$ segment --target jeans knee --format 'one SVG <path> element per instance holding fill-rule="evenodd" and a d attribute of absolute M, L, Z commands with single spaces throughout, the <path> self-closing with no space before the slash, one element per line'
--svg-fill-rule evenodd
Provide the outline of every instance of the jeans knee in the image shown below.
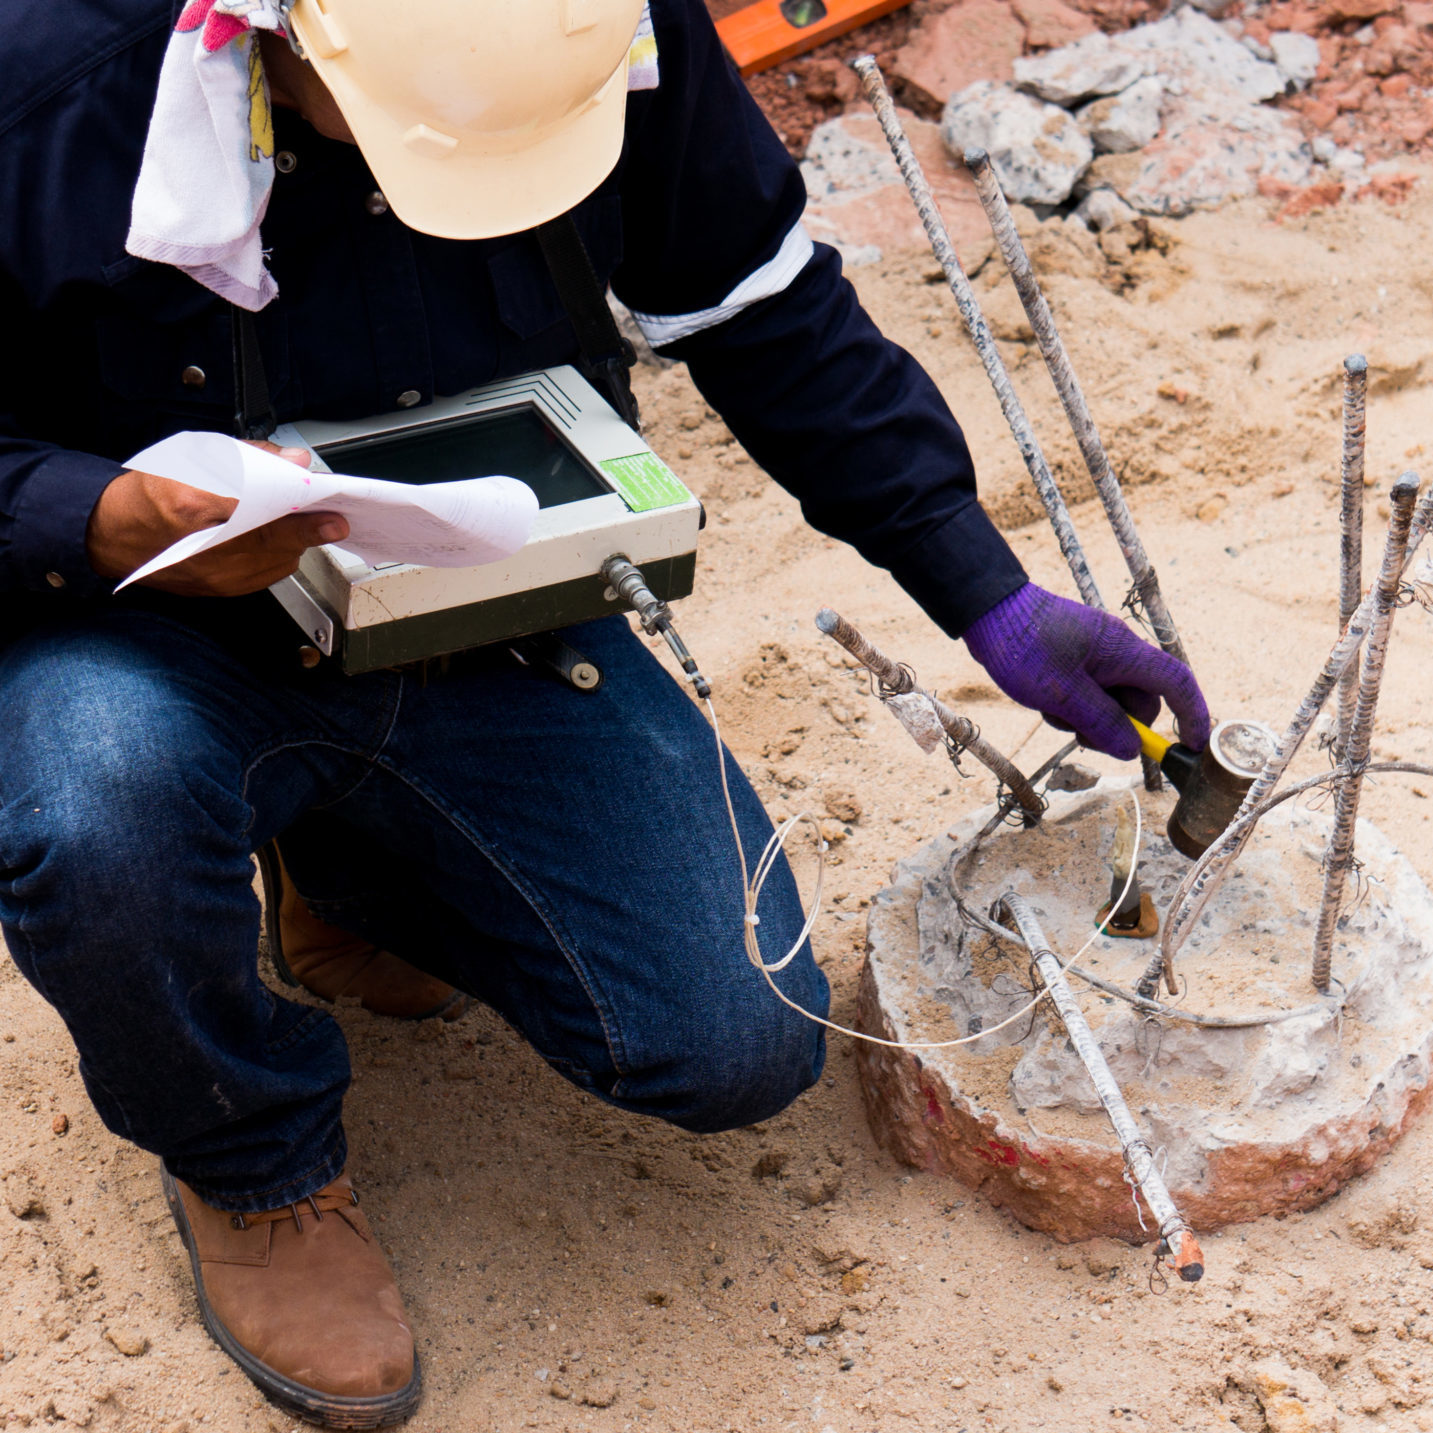
<path fill-rule="evenodd" d="M 710 1133 L 752 1125 L 777 1115 L 820 1078 L 825 1058 L 825 1027 L 788 1007 L 768 988 L 758 971 L 747 969 L 751 983 L 738 998 L 706 1005 L 699 1022 L 683 1023 L 684 1039 L 670 1047 L 664 1070 L 654 1070 L 646 1110 L 695 1133 Z M 813 1015 L 826 1017 L 829 1003 L 828 985 L 808 951 L 776 978 L 785 994 Z"/>

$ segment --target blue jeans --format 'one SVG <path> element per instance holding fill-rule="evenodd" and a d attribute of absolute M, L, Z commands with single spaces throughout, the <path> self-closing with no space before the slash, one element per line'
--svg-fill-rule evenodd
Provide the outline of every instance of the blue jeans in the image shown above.
<path fill-rule="evenodd" d="M 31 633 L 0 651 L 0 921 L 14 961 L 70 1028 L 92 1103 L 110 1130 L 157 1154 L 209 1203 L 240 1212 L 275 1207 L 323 1187 L 346 1163 L 340 1107 L 350 1074 L 343 1034 L 328 1013 L 278 998 L 257 978 L 258 909 L 250 854 L 279 834 L 293 880 L 319 916 L 360 933 L 491 1005 L 569 1081 L 615 1105 L 709 1132 L 771 1117 L 820 1076 L 823 1032 L 778 1002 L 744 956 L 740 881 L 708 724 L 619 617 L 586 625 L 566 635 L 607 673 L 597 693 L 579 693 L 500 654 L 472 654 L 436 681 L 397 671 L 347 678 L 328 669 L 271 674 L 180 619 L 116 605 L 81 620 Z M 785 953 L 802 923 L 794 882 L 783 864 L 764 888 L 760 933 L 769 959 Z M 792 999 L 825 1014 L 828 986 L 806 948 L 778 979 Z M 733 796 L 750 858 L 762 849 L 771 827 L 751 788 L 733 768 Z"/>

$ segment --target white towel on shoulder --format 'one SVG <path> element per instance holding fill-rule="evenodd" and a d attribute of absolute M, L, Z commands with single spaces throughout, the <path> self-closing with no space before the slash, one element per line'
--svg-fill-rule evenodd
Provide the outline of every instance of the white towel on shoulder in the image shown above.
<path fill-rule="evenodd" d="M 183 11 L 166 50 L 133 203 L 127 251 L 139 257 L 180 267 L 205 286 L 243 308 L 257 312 L 278 293 L 264 262 L 260 230 L 274 178 L 272 113 L 255 30 L 282 31 L 282 16 L 271 0 L 194 0 Z"/>

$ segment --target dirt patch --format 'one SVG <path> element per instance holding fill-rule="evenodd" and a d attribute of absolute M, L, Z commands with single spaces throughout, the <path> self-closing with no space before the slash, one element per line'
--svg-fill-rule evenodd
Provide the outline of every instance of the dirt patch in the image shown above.
<path fill-rule="evenodd" d="M 1208 1238 L 1205 1282 L 1156 1294 L 1146 1253 L 1110 1243 L 1065 1248 L 1023 1229 L 954 1182 L 897 1165 L 869 1137 L 849 1042 L 836 1038 L 823 1081 L 787 1113 L 761 1127 L 705 1139 L 615 1113 L 568 1087 L 489 1014 L 419 1031 L 343 1009 L 356 1078 L 347 1111 L 355 1174 L 409 1304 L 430 1390 L 413 1432 L 788 1430 L 845 1433 L 1287 1427 L 1288 1400 L 1338 1408 L 1345 1433 L 1429 1428 L 1433 1296 L 1420 1224 L 1433 1197 L 1433 1123 L 1417 1124 L 1390 1157 L 1320 1210 Z M 1368 571 L 1379 539 L 1378 502 L 1395 474 L 1433 454 L 1433 283 L 1425 257 L 1433 210 L 1426 182 L 1396 211 L 1370 204 L 1270 224 L 1263 199 L 1164 225 L 1170 242 L 1117 264 L 1051 228 L 1039 251 L 1060 323 L 1215 712 L 1287 718 L 1335 631 L 1338 365 L 1354 349 L 1370 358 Z M 999 699 L 962 647 L 943 638 L 886 576 L 802 523 L 794 501 L 768 484 L 677 369 L 638 374 L 654 444 L 706 500 L 711 517 L 681 631 L 712 681 L 726 736 L 775 816 L 807 808 L 838 826 L 815 948 L 834 985 L 836 1019 L 854 1019 L 867 901 L 902 858 L 989 799 L 989 785 L 916 748 L 812 623 L 817 608 L 832 603 L 932 688 L 954 694 L 995 744 L 1026 762 L 1050 740 L 1033 715 Z M 107 1135 L 90 1111 L 64 1029 L 8 962 L 0 962 L 0 1429 L 78 1426 L 106 1433 L 286 1433 L 294 1425 L 270 1410 L 204 1334 L 152 1160 Z M 854 274 L 872 314 L 932 370 L 968 433 L 988 500 L 1037 581 L 1070 592 L 1054 542 L 1036 525 L 1021 462 L 925 254 L 894 253 Z M 1377 757 L 1433 755 L 1427 700 L 1433 621 L 1415 604 L 1400 614 L 1384 692 Z M 1429 787 L 1379 782 L 1364 806 L 1428 879 L 1433 873 Z M 1079 469 L 1037 354 L 1016 332 L 1001 343 L 1049 453 L 1076 495 Z M 1074 513 L 1112 606 L 1126 585 L 1097 509 L 1085 502 Z M 1294 1384 L 1264 1367 L 1275 1356 L 1300 1370 Z"/>

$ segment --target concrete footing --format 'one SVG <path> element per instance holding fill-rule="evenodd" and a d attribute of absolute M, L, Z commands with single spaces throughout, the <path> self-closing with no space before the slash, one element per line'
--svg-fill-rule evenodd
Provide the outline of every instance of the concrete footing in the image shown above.
<path fill-rule="evenodd" d="M 1203 1230 L 1320 1203 L 1388 1151 L 1429 1098 L 1433 1023 L 1433 897 L 1409 863 L 1372 824 L 1359 822 L 1360 885 L 1340 925 L 1334 973 L 1348 990 L 1341 1011 L 1319 1001 L 1308 976 L 1327 816 L 1292 804 L 1268 816 L 1179 957 L 1189 1011 L 1225 1016 L 1321 1006 L 1296 1019 L 1238 1029 L 1208 1029 L 1146 1015 L 1071 978 L 1087 1017 L 1132 1109 L 1161 1160 L 1173 1198 L 1194 1227 Z M 1188 864 L 1163 835 L 1173 796 L 1106 781 L 1088 791 L 1055 795 L 1043 824 L 1031 831 L 1002 827 L 952 873 L 952 857 L 986 821 L 988 810 L 902 864 L 872 903 L 859 1008 L 860 1028 L 889 1039 L 931 1042 L 990 1028 L 1027 1001 L 1031 979 L 1021 950 L 971 927 L 960 915 L 952 889 L 981 913 L 1011 887 L 1029 898 L 1061 960 L 1070 961 L 1093 933 L 1095 913 L 1109 897 L 1108 855 L 1118 803 L 1139 799 L 1144 827 L 1139 874 L 1161 915 Z M 1007 1029 L 953 1049 L 914 1052 L 861 1044 L 858 1053 L 870 1121 L 880 1143 L 907 1164 L 952 1175 L 1029 1225 L 1064 1241 L 1107 1235 L 1138 1242 L 1156 1236 L 1146 1211 L 1142 1227 L 1115 1139 L 1083 1068 L 1047 1002 Z M 1156 947 L 1154 941 L 1098 938 L 1076 963 L 1131 990 Z"/>

